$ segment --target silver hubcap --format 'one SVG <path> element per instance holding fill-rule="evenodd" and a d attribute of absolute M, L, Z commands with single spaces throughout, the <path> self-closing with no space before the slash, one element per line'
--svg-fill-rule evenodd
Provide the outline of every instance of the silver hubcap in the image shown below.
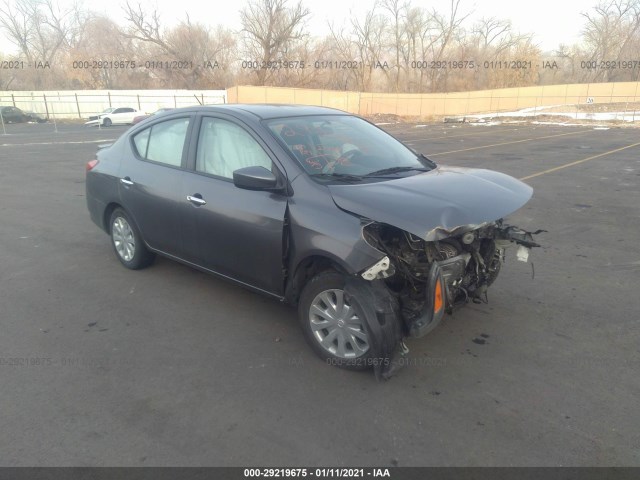
<path fill-rule="evenodd" d="M 343 290 L 337 289 L 322 291 L 312 301 L 309 314 L 310 325 L 316 339 L 325 350 L 337 357 L 345 359 L 357 358 L 365 354 L 369 349 L 368 339 L 362 323 L 352 306 L 345 300 Z"/>
<path fill-rule="evenodd" d="M 132 229 L 125 218 L 121 217 L 117 217 L 114 221 L 112 227 L 112 234 L 114 245 L 118 254 L 124 261 L 128 262 L 132 260 L 135 252 L 135 240 Z"/>

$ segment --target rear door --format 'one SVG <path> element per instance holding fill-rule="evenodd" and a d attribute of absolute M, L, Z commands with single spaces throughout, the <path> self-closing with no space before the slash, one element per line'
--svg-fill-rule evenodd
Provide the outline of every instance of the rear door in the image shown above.
<path fill-rule="evenodd" d="M 192 163 L 193 170 L 185 172 L 183 187 L 183 200 L 188 206 L 184 224 L 185 248 L 198 264 L 208 269 L 279 297 L 283 294 L 283 229 L 287 198 L 285 194 L 262 191 L 251 191 L 238 188 L 233 184 L 233 170 L 250 166 L 263 166 L 284 179 L 284 175 L 264 142 L 247 126 L 233 118 L 221 116 L 201 116 L 198 132 L 192 143 L 193 156 Z"/>
<path fill-rule="evenodd" d="M 122 204 L 133 217 L 148 245 L 154 249 L 179 257 L 183 254 L 183 246 L 181 232 L 182 187 L 189 134 L 192 123 L 192 116 L 184 115 L 157 122 L 130 137 L 129 153 L 123 161 L 120 168 L 119 191 Z"/>

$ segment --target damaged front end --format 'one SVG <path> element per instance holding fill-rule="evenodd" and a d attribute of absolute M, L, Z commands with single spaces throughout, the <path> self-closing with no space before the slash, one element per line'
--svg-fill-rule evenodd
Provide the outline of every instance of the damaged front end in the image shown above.
<path fill-rule="evenodd" d="M 439 166 L 431 171 L 390 180 L 350 185 L 328 185 L 336 207 L 361 219 L 362 238 L 381 253 L 380 260 L 359 272 L 358 279 L 365 284 L 380 282 L 386 295 L 398 302 L 397 321 L 404 337 L 420 337 L 432 331 L 447 313 L 468 302 L 487 302 L 487 289 L 496 280 L 505 257 L 505 249 L 512 245 L 517 246 L 517 258 L 527 262 L 529 249 L 538 245 L 533 239 L 533 233 L 506 224 L 501 220 L 524 206 L 534 193 L 530 186 L 508 175 L 492 170 Z M 366 319 L 372 335 L 382 335 L 377 321 Z M 388 350 L 374 353 L 378 356 L 392 355 Z M 401 339 L 393 352 L 403 351 Z"/>
<path fill-rule="evenodd" d="M 518 260 L 527 261 L 529 248 L 540 246 L 533 240 L 533 235 L 541 232 L 528 232 L 498 220 L 473 227 L 457 228 L 446 235 L 444 231 L 439 231 L 437 240 L 428 241 L 390 225 L 374 222 L 368 223 L 362 230 L 366 241 L 387 256 L 360 274 L 362 279 L 375 283 L 379 298 L 391 297 L 397 302 L 397 310 L 403 337 L 421 337 L 433 330 L 441 321 L 445 313 L 451 313 L 454 309 L 470 301 L 478 303 L 487 301 L 487 289 L 496 280 L 505 257 L 505 249 L 516 244 Z M 370 326 L 374 337 L 381 335 L 378 325 Z M 365 288 L 361 286 L 358 292 L 360 296 Z M 390 352 L 390 346 L 386 345 L 385 352 Z M 392 349 L 403 351 L 403 346 Z M 397 341 L 398 335 L 393 335 L 393 339 Z"/>

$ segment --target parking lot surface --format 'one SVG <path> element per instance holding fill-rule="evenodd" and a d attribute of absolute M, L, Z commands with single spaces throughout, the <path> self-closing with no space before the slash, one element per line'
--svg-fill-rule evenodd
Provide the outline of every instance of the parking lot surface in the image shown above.
<path fill-rule="evenodd" d="M 354 373 L 324 365 L 305 344 L 293 309 L 161 257 L 150 269 L 129 272 L 115 258 L 107 236 L 90 221 L 84 195 L 84 166 L 100 144 L 114 140 L 126 127 L 92 128 L 72 124 L 6 125 L 7 135 L 0 135 L 0 432 L 0 465 L 5 466 L 249 466 L 454 466 L 604 466 L 613 465 L 640 466 L 640 336 L 638 328 L 640 256 L 640 136 L 637 129 L 528 125 L 389 124 L 382 127 L 441 164 L 495 169 L 524 180 L 534 188 L 533 200 L 507 220 L 526 229 L 549 231 L 536 237 L 544 246 L 531 252 L 535 272 L 511 253 L 489 295 L 489 302 L 459 310 L 426 338 L 409 340 L 409 365 L 390 381 L 379 384 L 370 372 Z"/>

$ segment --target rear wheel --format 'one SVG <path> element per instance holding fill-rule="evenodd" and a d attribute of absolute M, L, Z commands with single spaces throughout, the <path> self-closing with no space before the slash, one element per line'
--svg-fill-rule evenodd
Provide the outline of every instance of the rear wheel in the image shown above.
<path fill-rule="evenodd" d="M 130 269 L 141 269 L 146 267 L 153 262 L 155 255 L 147 249 L 136 226 L 130 220 L 126 212 L 120 208 L 116 208 L 113 212 L 110 219 L 110 232 L 113 247 L 117 257 L 124 266 Z"/>
<path fill-rule="evenodd" d="M 365 328 L 362 311 L 355 298 L 346 298 L 344 290 L 345 282 L 344 275 L 332 270 L 320 273 L 311 279 L 304 288 L 300 298 L 298 310 L 299 320 L 307 341 L 318 356 L 331 365 L 352 370 L 364 370 L 370 367 L 371 348 L 368 335 Z"/>

